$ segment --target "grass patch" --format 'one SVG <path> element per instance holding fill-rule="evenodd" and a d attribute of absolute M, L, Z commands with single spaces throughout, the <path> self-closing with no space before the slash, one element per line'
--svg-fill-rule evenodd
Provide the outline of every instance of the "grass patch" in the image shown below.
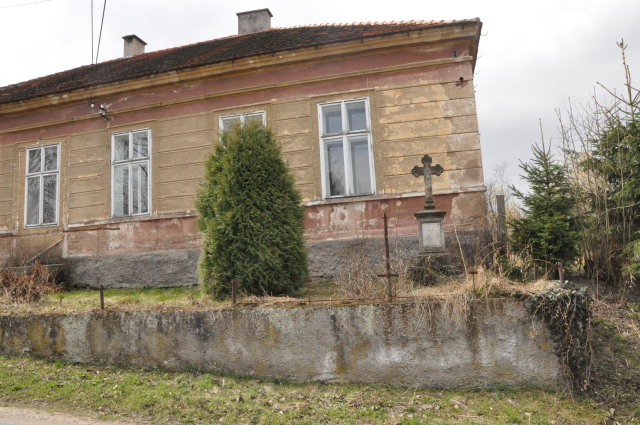
<path fill-rule="evenodd" d="M 90 415 L 106 419 L 118 418 L 148 421 L 159 424 L 189 423 L 194 424 L 226 423 L 231 424 L 316 424 L 320 423 L 365 424 L 587 424 L 601 423 L 606 414 L 586 401 L 536 389 L 435 390 L 398 388 L 371 385 L 301 384 L 224 376 L 209 373 L 153 371 L 69 364 L 28 358 L 0 356 L 0 402 Z"/>
<path fill-rule="evenodd" d="M 104 290 L 105 309 L 112 311 L 143 310 L 199 309 L 222 308 L 231 308 L 231 300 L 215 300 L 200 290 L 198 286 L 192 287 L 152 288 L 121 288 Z M 0 295 L 0 314 L 67 313 L 79 313 L 100 310 L 100 300 L 99 289 L 75 290 L 44 295 L 38 302 L 22 302 Z M 239 296 L 238 301 L 241 305 L 259 307 L 266 307 L 288 305 L 296 305 L 306 301 L 310 298 L 313 302 L 323 302 L 327 300 L 339 300 L 345 296 L 339 292 L 335 283 L 329 279 L 320 279 L 309 282 L 291 297 L 271 297 Z"/>
<path fill-rule="evenodd" d="M 198 287 L 175 287 L 171 288 L 142 288 L 104 289 L 105 308 L 109 310 L 175 309 L 189 309 L 212 308 L 223 306 L 224 302 L 216 301 L 201 292 Z M 38 303 L 27 303 L 11 302 L 6 299 L 0 299 L 0 304 L 4 314 L 49 313 L 72 313 L 92 311 L 100 309 L 100 299 L 99 290 L 75 290 L 67 292 L 62 292 L 46 295 Z"/>

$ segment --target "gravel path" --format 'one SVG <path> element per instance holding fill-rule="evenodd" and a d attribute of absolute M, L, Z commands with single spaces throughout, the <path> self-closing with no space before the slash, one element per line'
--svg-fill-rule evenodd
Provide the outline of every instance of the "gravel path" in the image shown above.
<path fill-rule="evenodd" d="M 105 421 L 84 417 L 78 417 L 69 415 L 62 413 L 55 413 L 34 409 L 27 408 L 5 407 L 0 406 L 0 425 L 140 425 L 140 423 L 128 422 L 117 422 Z"/>

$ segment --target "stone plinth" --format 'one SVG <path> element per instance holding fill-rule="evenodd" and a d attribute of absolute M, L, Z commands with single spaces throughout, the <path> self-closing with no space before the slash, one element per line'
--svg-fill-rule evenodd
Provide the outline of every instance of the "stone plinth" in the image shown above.
<path fill-rule="evenodd" d="M 447 252 L 446 248 L 443 223 L 446 212 L 445 211 L 435 210 L 426 210 L 420 211 L 414 214 L 418 222 L 420 247 L 422 252 L 426 254 L 443 254 Z"/>

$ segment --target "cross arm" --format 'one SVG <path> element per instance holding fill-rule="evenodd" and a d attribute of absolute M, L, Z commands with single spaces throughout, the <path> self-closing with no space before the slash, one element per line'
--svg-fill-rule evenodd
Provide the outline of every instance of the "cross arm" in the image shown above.
<path fill-rule="evenodd" d="M 414 177 L 418 177 L 424 175 L 424 167 L 422 167 L 415 165 L 411 171 L 411 173 Z"/>

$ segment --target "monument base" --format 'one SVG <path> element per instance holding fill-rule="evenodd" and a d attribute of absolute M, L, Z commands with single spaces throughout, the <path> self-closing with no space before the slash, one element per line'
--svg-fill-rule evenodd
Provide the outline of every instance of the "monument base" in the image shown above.
<path fill-rule="evenodd" d="M 446 211 L 435 210 L 424 210 L 414 214 L 418 222 L 419 238 L 421 251 L 425 254 L 431 254 L 439 256 L 449 254 L 446 248 L 443 222 Z"/>

